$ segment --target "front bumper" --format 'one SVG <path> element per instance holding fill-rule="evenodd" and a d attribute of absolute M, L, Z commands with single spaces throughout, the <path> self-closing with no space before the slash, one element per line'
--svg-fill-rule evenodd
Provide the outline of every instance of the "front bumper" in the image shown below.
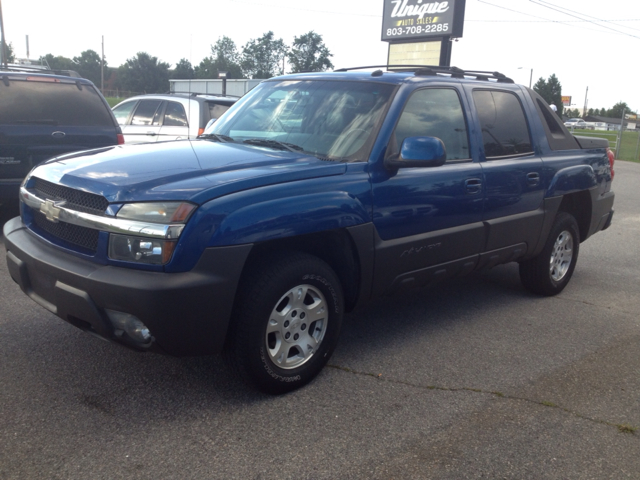
<path fill-rule="evenodd" d="M 107 309 L 130 314 L 141 320 L 150 330 L 153 340 L 149 349 L 178 356 L 211 354 L 220 352 L 223 348 L 237 286 L 246 259 L 252 246 L 244 245 L 206 249 L 194 269 L 183 273 L 152 272 L 97 264 L 63 252 L 31 233 L 18 216 L 5 224 L 4 231 L 8 267 L 12 277 L 29 297 L 64 320 L 82 329 L 107 339 L 133 347 L 142 348 L 116 335 L 106 313 Z"/>

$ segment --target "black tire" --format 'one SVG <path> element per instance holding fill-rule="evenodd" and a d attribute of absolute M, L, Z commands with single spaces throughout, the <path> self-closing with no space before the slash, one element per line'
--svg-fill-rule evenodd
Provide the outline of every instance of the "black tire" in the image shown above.
<path fill-rule="evenodd" d="M 552 296 L 561 292 L 569 282 L 575 268 L 578 257 L 580 241 L 579 229 L 575 217 L 565 212 L 560 212 L 556 217 L 544 247 L 539 255 L 529 260 L 521 262 L 519 266 L 520 277 L 523 284 L 528 290 L 539 295 Z"/>
<path fill-rule="evenodd" d="M 299 388 L 311 381 L 324 367 L 337 345 L 344 309 L 342 287 L 336 275 L 326 263 L 314 256 L 297 252 L 288 252 L 273 256 L 252 268 L 241 285 L 230 332 L 227 356 L 233 367 L 247 383 L 268 394 L 282 394 Z"/>

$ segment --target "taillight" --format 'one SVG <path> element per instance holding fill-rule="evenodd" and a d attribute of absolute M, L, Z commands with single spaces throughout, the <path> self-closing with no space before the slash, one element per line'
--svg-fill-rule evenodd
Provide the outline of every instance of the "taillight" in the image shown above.
<path fill-rule="evenodd" d="M 117 144 L 120 145 L 124 144 L 125 142 L 123 134 L 118 133 L 117 136 Z"/>
<path fill-rule="evenodd" d="M 205 129 L 203 128 L 199 128 L 198 132 L 198 136 L 202 135 L 203 134 Z"/>
<path fill-rule="evenodd" d="M 607 153 L 610 165 L 611 177 L 612 181 L 614 177 L 614 164 L 615 158 L 614 154 L 610 148 L 607 148 Z"/>

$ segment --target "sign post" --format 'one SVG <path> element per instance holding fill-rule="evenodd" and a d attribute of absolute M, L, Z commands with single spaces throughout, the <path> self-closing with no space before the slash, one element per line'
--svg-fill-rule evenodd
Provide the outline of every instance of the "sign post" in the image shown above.
<path fill-rule="evenodd" d="M 465 0 L 452 0 L 440 2 L 425 0 L 384 0 L 382 31 L 382 41 L 389 41 L 388 65 L 427 65 L 450 66 L 453 39 L 462 37 L 464 22 Z"/>

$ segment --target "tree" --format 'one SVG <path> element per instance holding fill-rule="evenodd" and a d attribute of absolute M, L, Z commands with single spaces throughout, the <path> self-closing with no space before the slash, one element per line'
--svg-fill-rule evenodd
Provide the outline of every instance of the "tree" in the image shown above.
<path fill-rule="evenodd" d="M 195 67 L 194 72 L 195 78 L 202 79 L 218 79 L 218 72 L 213 63 L 212 57 L 205 57 L 200 63 L 199 65 Z"/>
<path fill-rule="evenodd" d="M 243 78 L 243 72 L 240 64 L 241 60 L 235 44 L 231 38 L 224 36 L 217 40 L 216 44 L 211 47 L 212 52 L 213 64 L 218 71 L 224 71 L 228 72 L 228 78 Z"/>
<path fill-rule="evenodd" d="M 40 57 L 40 61 L 44 63 L 44 62 L 53 70 L 76 70 L 77 66 L 72 59 L 62 56 L 54 56 L 50 53 Z"/>
<path fill-rule="evenodd" d="M 73 58 L 74 66 L 72 69 L 77 71 L 81 76 L 92 81 L 95 85 L 100 86 L 101 84 L 101 59 L 98 53 L 93 50 L 84 50 L 80 55 Z M 106 60 L 104 63 L 104 76 L 105 80 L 109 78 L 109 71 Z"/>
<path fill-rule="evenodd" d="M 145 52 L 138 52 L 135 57 L 128 59 L 118 70 L 118 88 L 126 91 L 138 93 L 160 93 L 169 91 L 169 64 L 161 61 Z"/>
<path fill-rule="evenodd" d="M 312 31 L 311 31 L 299 37 L 295 37 L 291 49 L 287 55 L 289 61 L 292 67 L 291 73 L 325 71 L 330 68 L 333 68 L 333 64 L 329 59 L 332 55 L 322 40 L 322 36 Z"/>
<path fill-rule="evenodd" d="M 618 119 L 622 117 L 623 111 L 627 113 L 631 112 L 626 102 L 621 101 L 615 104 L 612 108 L 607 111 L 607 117 L 614 118 Z"/>
<path fill-rule="evenodd" d="M 563 110 L 562 95 L 562 87 L 557 77 L 553 73 L 546 81 L 541 77 L 536 83 L 533 88 L 547 103 L 556 105 L 558 115 L 562 115 Z"/>
<path fill-rule="evenodd" d="M 270 78 L 278 74 L 282 74 L 283 70 L 280 65 L 286 54 L 287 48 L 282 39 L 274 40 L 274 35 L 272 31 L 269 31 L 260 38 L 250 40 L 243 48 L 241 65 L 244 74 L 248 77 L 256 79 L 263 79 Z"/>
<path fill-rule="evenodd" d="M 240 58 L 235 43 L 229 37 L 223 36 L 217 40 L 216 44 L 211 46 L 211 56 L 205 58 L 196 69 L 196 78 L 212 78 L 217 79 L 220 71 L 227 71 L 227 78 L 243 78 L 243 72 L 240 63 Z"/>
<path fill-rule="evenodd" d="M 173 79 L 191 79 L 195 78 L 195 72 L 193 67 L 191 63 L 187 59 L 183 58 L 176 65 L 175 69 L 171 72 L 170 77 Z"/>
<path fill-rule="evenodd" d="M 6 63 L 11 63 L 15 62 L 15 55 L 12 44 L 11 42 L 3 44 L 5 45 L 4 55 L 3 53 L 2 58 L 5 59 L 6 57 Z"/>

